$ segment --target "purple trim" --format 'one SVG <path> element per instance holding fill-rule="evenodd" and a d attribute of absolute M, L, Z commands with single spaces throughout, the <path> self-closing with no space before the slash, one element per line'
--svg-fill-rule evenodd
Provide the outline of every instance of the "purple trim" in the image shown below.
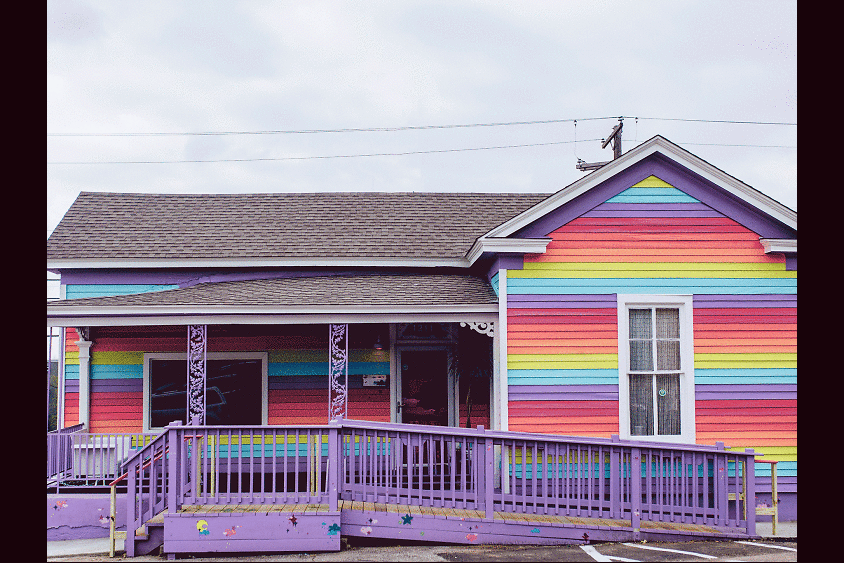
<path fill-rule="evenodd" d="M 160 271 L 125 271 L 63 270 L 62 275 L 62 283 L 67 284 L 145 284 L 178 285 L 182 288 L 209 282 L 242 281 L 270 279 L 360 274 L 360 271 L 349 270 L 258 270 L 227 272 L 216 270 L 195 270 L 178 272 L 170 270 Z"/>
<path fill-rule="evenodd" d="M 564 401 L 581 400 L 604 401 L 618 401 L 619 396 L 618 385 L 608 384 L 601 385 L 512 385 L 508 387 L 509 399 L 517 401 Z"/>
<path fill-rule="evenodd" d="M 522 270 L 524 266 L 524 256 L 520 254 L 500 254 L 495 256 L 495 259 L 486 274 L 487 280 L 491 281 L 492 277 L 502 269 L 513 270 Z"/>
<path fill-rule="evenodd" d="M 797 307 L 797 295 L 779 294 L 739 295 L 705 295 L 700 294 L 694 295 L 693 308 L 747 308 L 758 307 L 762 308 L 767 307 L 772 308 L 793 307 Z"/>
<path fill-rule="evenodd" d="M 508 308 L 543 308 L 547 309 L 558 308 L 615 308 L 617 304 L 617 299 L 615 294 L 579 295 L 566 295 L 548 294 L 540 295 L 521 294 L 517 295 L 508 295 Z"/>
<path fill-rule="evenodd" d="M 677 211 L 650 211 L 646 213 L 629 211 L 631 205 L 620 204 L 628 210 L 614 211 L 593 211 L 607 200 L 650 175 L 655 175 L 718 212 L 696 211 L 683 216 L 714 216 L 725 215 L 766 238 L 796 238 L 796 231 L 786 226 L 669 158 L 657 153 L 607 179 L 576 198 L 516 232 L 513 236 L 519 238 L 535 238 L 545 236 L 574 219 L 591 211 L 591 216 L 676 216 Z M 664 204 L 672 207 L 662 209 L 688 209 L 687 204 Z M 657 204 L 647 204 L 648 209 L 661 209 Z"/>
<path fill-rule="evenodd" d="M 797 271 L 797 255 L 786 255 L 786 271 Z"/>
<path fill-rule="evenodd" d="M 695 384 L 695 400 L 725 400 L 784 399 L 797 400 L 797 384 L 748 385 L 738 384 L 734 385 L 714 384 Z"/>
<path fill-rule="evenodd" d="M 105 379 L 103 380 L 91 379 L 91 393 L 120 392 L 143 392 L 143 380 L 138 378 L 124 379 Z"/>

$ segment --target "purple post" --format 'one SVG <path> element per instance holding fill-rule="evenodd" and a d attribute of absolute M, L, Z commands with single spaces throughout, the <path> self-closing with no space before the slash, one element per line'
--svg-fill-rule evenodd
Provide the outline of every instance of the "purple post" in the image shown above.
<path fill-rule="evenodd" d="M 631 501 L 631 526 L 633 529 L 633 541 L 639 541 L 641 534 L 640 530 L 641 512 L 641 487 L 642 483 L 641 466 L 641 454 L 639 448 L 631 448 Z"/>
<path fill-rule="evenodd" d="M 171 513 L 177 512 L 180 506 L 179 499 L 179 455 L 181 452 L 179 447 L 180 443 L 179 428 L 182 422 L 176 421 L 172 421 L 168 426 L 166 439 L 169 450 L 167 478 L 167 490 L 168 500 L 167 504 Z"/>
<path fill-rule="evenodd" d="M 340 464 L 339 445 L 338 441 L 340 437 L 338 430 L 339 425 L 335 421 L 330 421 L 328 444 L 328 463 L 326 481 L 327 479 L 327 490 L 329 502 L 329 511 L 334 512 L 338 511 L 338 484 L 340 472 Z"/>
<path fill-rule="evenodd" d="M 755 453 L 753 449 L 745 449 L 746 458 L 745 465 L 745 475 L 743 475 L 746 485 L 745 507 L 747 514 L 746 527 L 747 525 L 747 534 L 750 538 L 756 535 L 756 512 L 755 489 Z M 736 509 L 738 514 L 738 502 Z"/>
<path fill-rule="evenodd" d="M 620 479 L 620 447 L 613 444 L 610 448 L 610 482 L 609 486 L 610 492 L 610 518 L 616 518 L 620 517 L 622 513 L 621 502 L 619 491 Z M 619 442 L 619 435 L 612 435 L 611 440 L 615 443 Z"/>
<path fill-rule="evenodd" d="M 482 481 L 485 510 L 485 518 L 492 520 L 494 517 L 493 491 L 494 483 L 494 457 L 493 438 L 485 436 L 478 442 L 483 444 L 483 463 L 482 467 L 483 473 L 483 477 Z M 484 425 L 477 425 L 478 434 L 484 435 Z"/>

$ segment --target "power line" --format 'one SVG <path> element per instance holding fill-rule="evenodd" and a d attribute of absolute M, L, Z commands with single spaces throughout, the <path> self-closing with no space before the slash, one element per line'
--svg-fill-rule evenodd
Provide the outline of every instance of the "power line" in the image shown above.
<path fill-rule="evenodd" d="M 434 125 L 387 127 L 320 129 L 290 130 L 229 131 L 185 132 L 122 133 L 82 133 L 48 134 L 47 137 L 102 137 L 165 136 L 200 136 L 253 135 L 304 134 L 329 133 L 376 132 L 392 132 L 418 130 L 513 126 L 520 125 L 531 125 L 561 123 L 577 121 L 574 119 L 554 119 L 550 120 L 519 121 L 464 124 Z M 618 117 L 600 117 L 580 118 L 576 120 L 581 121 L 614 119 Z"/>
<path fill-rule="evenodd" d="M 642 117 L 633 116 L 632 119 L 650 120 L 671 121 L 694 122 L 715 123 L 738 124 L 769 125 L 797 126 L 797 123 L 785 122 L 774 122 L 752 121 L 726 120 L 714 120 L 696 119 L 674 118 Z"/>
<path fill-rule="evenodd" d="M 727 120 L 625 116 L 610 116 L 608 117 L 596 117 L 519 121 L 461 124 L 431 125 L 391 127 L 345 128 L 325 129 L 277 130 L 229 131 L 179 132 L 115 133 L 65 133 L 47 134 L 48 137 L 157 137 L 180 136 L 213 136 L 258 135 L 308 134 L 333 133 L 384 132 L 393 132 L 419 130 L 437 130 L 463 128 L 497 127 L 550 124 L 583 121 L 604 120 L 622 118 L 662 121 L 673 121 L 707 123 L 794 126 L 798 123 L 782 122 Z"/>
<path fill-rule="evenodd" d="M 505 149 L 533 147 L 566 144 L 574 143 L 574 141 L 558 141 L 550 142 L 469 148 L 447 149 L 385 153 L 376 153 L 341 155 L 308 156 L 294 157 L 260 158 L 228 159 L 202 160 L 141 161 L 110 161 L 88 162 L 81 161 L 69 162 L 49 162 L 46 164 L 61 165 L 94 164 L 163 164 L 198 163 L 248 162 L 299 160 L 347 158 L 390 156 L 402 156 L 420 154 L 428 154 Z M 577 142 L 599 141 L 602 139 L 585 139 Z"/>

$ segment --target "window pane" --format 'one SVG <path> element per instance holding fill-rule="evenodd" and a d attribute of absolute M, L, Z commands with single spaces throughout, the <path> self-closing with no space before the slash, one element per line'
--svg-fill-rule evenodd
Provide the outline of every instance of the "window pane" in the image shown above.
<path fill-rule="evenodd" d="M 656 334 L 657 338 L 679 338 L 680 334 L 679 329 L 679 310 L 675 308 L 668 309 L 663 308 L 656 310 Z"/>
<path fill-rule="evenodd" d="M 657 401 L 658 435 L 678 435 L 681 433 L 680 428 L 680 394 L 679 375 L 676 374 L 656 375 L 657 387 Z"/>
<path fill-rule="evenodd" d="M 654 426 L 653 421 L 653 376 L 649 375 L 630 375 L 630 415 L 631 435 L 652 435 Z"/>
<path fill-rule="evenodd" d="M 643 341 L 630 341 L 630 369 L 636 371 L 646 371 L 653 370 L 653 363 L 652 342 L 647 340 Z"/>
<path fill-rule="evenodd" d="M 631 309 L 629 312 L 629 333 L 631 339 L 652 339 L 651 320 L 651 309 Z"/>
<path fill-rule="evenodd" d="M 261 425 L 261 383 L 262 377 L 260 360 L 208 360 L 208 376 L 206 390 L 206 425 Z"/>
<path fill-rule="evenodd" d="M 187 378 L 187 365 L 186 360 L 150 360 L 149 374 L 150 380 L 150 427 L 163 427 L 174 421 L 180 421 L 185 425 L 187 406 L 186 386 Z"/>
<path fill-rule="evenodd" d="M 657 342 L 657 369 L 662 370 L 677 370 L 681 369 L 680 362 L 680 344 L 679 340 L 661 340 Z"/>

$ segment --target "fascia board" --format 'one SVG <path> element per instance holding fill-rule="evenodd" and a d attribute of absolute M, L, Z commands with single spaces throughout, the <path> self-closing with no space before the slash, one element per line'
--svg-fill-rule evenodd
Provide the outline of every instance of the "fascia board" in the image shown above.
<path fill-rule="evenodd" d="M 760 243 L 762 244 L 766 254 L 773 253 L 797 253 L 797 239 L 772 239 L 760 238 Z"/>
<path fill-rule="evenodd" d="M 467 259 L 470 264 L 474 264 L 481 255 L 485 253 L 515 253 L 519 254 L 532 253 L 544 253 L 551 240 L 550 238 L 532 239 L 492 238 L 479 238 L 473 245 L 473 246 L 467 254 Z"/>
<path fill-rule="evenodd" d="M 672 158 L 699 175 L 792 228 L 797 230 L 797 215 L 794 211 L 729 175 L 705 161 L 660 136 L 656 136 L 600 168 L 549 197 L 530 209 L 491 230 L 480 238 L 499 237 L 507 237 L 586 192 L 616 174 L 632 166 L 655 153 L 661 153 Z"/>
<path fill-rule="evenodd" d="M 84 258 L 80 259 L 47 259 L 47 270 L 57 272 L 63 269 L 91 269 L 106 268 L 115 269 L 122 268 L 129 269 L 148 268 L 152 269 L 179 268 L 240 268 L 263 267 L 436 267 L 455 267 L 466 268 L 471 264 L 464 258 L 445 259 L 441 258 L 387 258 L 383 259 L 361 258 L 267 258 L 231 259 L 227 258 L 187 259 L 137 259 L 103 258 L 93 259 Z"/>
<path fill-rule="evenodd" d="M 412 311 L 408 310 L 402 311 L 395 308 L 386 308 L 381 311 L 371 309 L 366 312 L 345 310 L 318 311 L 314 310 L 302 313 L 276 312 L 228 314 L 219 312 L 185 311 L 175 314 L 149 314 L 123 311 L 123 315 L 111 314 L 96 314 L 92 311 L 85 315 L 47 316 L 47 327 L 102 326 L 174 325 L 201 324 L 273 324 L 386 323 L 445 322 L 495 322 L 498 318 L 497 304 L 491 306 L 478 306 L 474 309 L 467 308 L 445 307 L 440 310 L 433 309 Z"/>

